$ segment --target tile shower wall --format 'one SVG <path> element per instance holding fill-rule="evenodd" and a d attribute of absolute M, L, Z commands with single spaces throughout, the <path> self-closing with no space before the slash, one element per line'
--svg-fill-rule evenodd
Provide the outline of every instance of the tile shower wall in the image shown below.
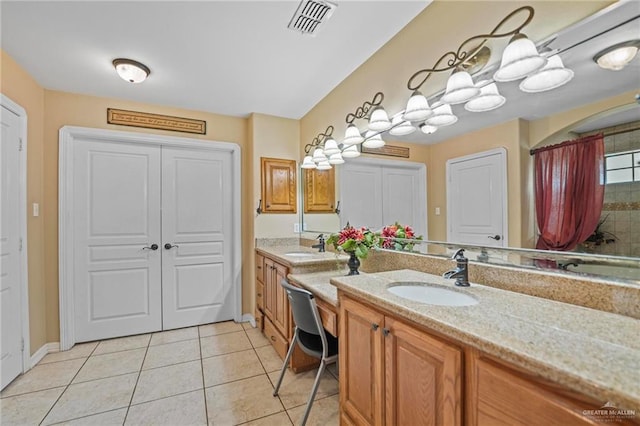
<path fill-rule="evenodd" d="M 623 183 L 608 184 L 605 186 L 604 203 L 601 219 L 606 221 L 601 225 L 600 230 L 605 232 L 605 238 L 615 238 L 615 242 L 598 246 L 584 245 L 580 248 L 585 251 L 600 254 L 607 254 L 625 256 L 640 257 L 640 182 L 627 182 Z M 628 129 L 633 126 L 636 130 L 604 137 L 605 153 L 621 152 L 640 149 L 640 121 L 619 126 L 610 128 L 606 132 L 614 132 Z"/>

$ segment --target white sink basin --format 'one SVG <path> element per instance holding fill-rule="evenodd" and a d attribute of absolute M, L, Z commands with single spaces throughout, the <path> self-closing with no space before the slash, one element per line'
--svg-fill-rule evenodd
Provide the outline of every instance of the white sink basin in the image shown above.
<path fill-rule="evenodd" d="M 310 257 L 314 256 L 314 253 L 300 252 L 289 252 L 284 254 L 287 256 L 296 257 Z"/>
<path fill-rule="evenodd" d="M 387 289 L 390 293 L 409 300 L 427 304 L 443 306 L 469 306 L 478 304 L 478 300 L 472 296 L 461 292 L 444 288 L 431 286 L 418 282 L 404 282 L 402 283 L 395 283 Z"/>

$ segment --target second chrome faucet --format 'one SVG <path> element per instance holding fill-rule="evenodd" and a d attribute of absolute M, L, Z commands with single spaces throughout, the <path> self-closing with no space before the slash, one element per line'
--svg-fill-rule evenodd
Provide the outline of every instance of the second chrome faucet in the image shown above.
<path fill-rule="evenodd" d="M 456 268 L 452 270 L 445 272 L 442 276 L 447 279 L 456 279 L 455 284 L 456 286 L 465 287 L 469 287 L 470 285 L 468 278 L 468 259 L 464 255 L 464 249 L 460 248 L 453 255 L 451 259 L 456 260 Z"/>

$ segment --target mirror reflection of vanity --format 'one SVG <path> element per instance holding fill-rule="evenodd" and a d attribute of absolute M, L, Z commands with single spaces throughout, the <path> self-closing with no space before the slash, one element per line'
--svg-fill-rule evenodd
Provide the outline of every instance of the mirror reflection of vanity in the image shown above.
<path fill-rule="evenodd" d="M 382 164 L 389 159 L 391 165 L 403 160 L 426 165 L 426 197 L 425 240 L 445 242 L 441 244 L 424 244 L 419 251 L 444 256 L 460 244 L 447 243 L 447 229 L 446 164 L 448 160 L 498 148 L 507 150 L 507 209 L 508 235 L 503 248 L 469 246 L 471 260 L 536 268 L 552 268 L 559 272 L 585 273 L 630 280 L 640 284 L 640 106 L 635 98 L 640 85 L 640 61 L 638 57 L 621 71 L 602 70 L 593 62 L 592 57 L 601 50 L 619 42 L 637 38 L 638 12 L 632 5 L 625 5 L 631 10 L 619 10 L 611 15 L 598 16 L 588 23 L 594 35 L 578 24 L 558 33 L 552 41 L 540 40 L 549 47 L 560 50 L 565 66 L 575 71 L 575 78 L 564 87 L 545 94 L 525 95 L 518 92 L 517 84 L 500 86 L 512 109 L 504 111 L 506 107 L 482 116 L 453 107 L 460 122 L 429 135 L 416 132 L 407 136 L 382 135 L 387 144 L 409 147 L 411 155 L 408 159 L 367 155 L 349 161 L 353 164 L 372 162 Z M 533 188 L 533 161 L 529 150 L 603 131 L 605 138 L 606 174 L 605 197 L 600 223 L 592 237 L 572 252 L 554 253 L 533 250 L 537 237 Z M 307 233 L 304 237 L 313 238 L 319 234 L 337 232 L 350 215 L 341 193 L 344 165 L 335 167 L 335 201 L 341 205 L 340 213 L 303 213 L 301 220 Z M 599 36 L 603 29 L 616 28 Z M 391 225 L 396 220 L 388 220 L 382 225 Z M 529 109 L 523 113 L 523 104 Z M 302 190 L 308 189 L 303 181 Z M 363 224 L 351 222 L 355 227 Z"/>

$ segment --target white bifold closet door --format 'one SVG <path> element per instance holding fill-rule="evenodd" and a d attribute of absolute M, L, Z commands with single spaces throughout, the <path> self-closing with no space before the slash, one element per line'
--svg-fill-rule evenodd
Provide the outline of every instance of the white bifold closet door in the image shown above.
<path fill-rule="evenodd" d="M 230 219 L 230 154 L 156 146 L 94 141 L 83 141 L 74 147 L 74 259 L 74 300 L 76 341 L 86 341 L 155 331 L 229 319 L 233 316 L 231 303 L 224 303 L 231 286 L 228 228 Z"/>

